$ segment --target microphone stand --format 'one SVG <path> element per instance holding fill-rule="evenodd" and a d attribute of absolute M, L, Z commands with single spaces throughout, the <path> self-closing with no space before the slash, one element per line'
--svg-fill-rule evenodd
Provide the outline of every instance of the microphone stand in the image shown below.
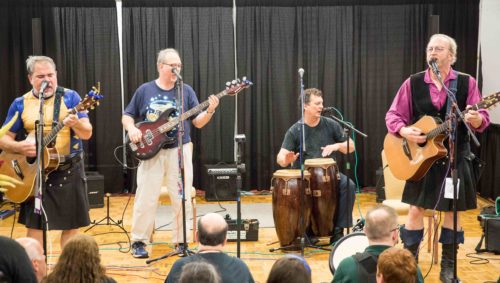
<path fill-rule="evenodd" d="M 43 107 L 45 102 L 45 97 L 44 90 L 47 85 L 45 82 L 45 87 L 41 87 L 38 95 L 40 103 L 39 104 L 39 120 L 36 124 L 36 157 L 37 155 L 36 164 L 37 168 L 36 183 L 37 184 L 36 189 L 34 201 L 34 212 L 39 215 L 41 221 L 42 227 L 42 244 L 44 251 L 44 255 L 47 255 L 47 221 L 45 221 L 45 213 L 43 207 L 43 199 L 46 187 L 45 180 L 45 170 L 44 149 L 43 136 L 45 124 L 44 119 L 44 111 Z M 45 257 L 45 261 L 47 262 L 47 257 Z"/>
<path fill-rule="evenodd" d="M 240 258 L 240 254 L 241 238 L 240 234 L 242 221 L 241 220 L 241 198 L 242 180 L 242 176 L 246 171 L 245 165 L 242 161 L 242 152 L 241 148 L 243 143 L 244 143 L 246 138 L 244 134 L 239 134 L 234 137 L 234 139 L 237 144 L 236 166 L 237 172 L 237 176 L 236 174 L 237 180 L 236 186 L 237 196 L 237 226 L 236 224 L 237 230 L 237 257 Z"/>
<path fill-rule="evenodd" d="M 350 204 L 351 199 L 349 190 L 350 180 L 350 173 L 351 169 L 350 162 L 350 155 L 349 151 L 350 145 L 349 146 L 350 142 L 351 131 L 353 131 L 365 138 L 369 137 L 364 133 L 356 129 L 356 128 L 331 114 L 329 110 L 324 113 L 329 113 L 329 115 L 325 115 L 335 120 L 341 124 L 344 128 L 344 132 L 346 132 L 347 136 L 347 147 L 346 162 L 345 166 L 346 170 L 345 171 L 347 179 L 347 205 L 351 205 Z M 352 218 L 352 212 L 350 216 L 347 212 L 346 215 L 346 223 L 349 223 L 349 219 Z M 349 234 L 349 224 L 348 225 L 347 230 L 347 234 Z M 351 219 L 351 223 L 352 223 L 352 219 Z"/>
<path fill-rule="evenodd" d="M 178 146 L 178 165 L 179 175 L 178 186 L 181 191 L 181 195 L 182 199 L 181 201 L 182 213 L 183 245 L 178 244 L 178 249 L 157 258 L 145 261 L 147 265 L 148 264 L 175 255 L 189 256 L 194 254 L 188 247 L 186 231 L 186 213 L 185 204 L 186 200 L 185 191 L 185 171 L 184 162 L 183 155 L 184 157 L 183 150 L 184 122 L 181 118 L 184 111 L 184 91 L 182 78 L 176 68 L 173 68 L 172 71 L 177 77 L 176 84 L 176 89 L 177 99 L 176 97 L 178 118 L 180 120 L 178 126 L 177 138 Z"/>
<path fill-rule="evenodd" d="M 457 118 L 462 121 L 469 134 L 472 138 L 476 146 L 480 146 L 479 142 L 467 123 L 458 106 L 455 94 L 446 87 L 440 73 L 435 60 L 431 60 L 430 65 L 432 70 L 438 79 L 439 82 L 445 91 L 451 104 L 451 107 L 449 115 L 450 123 L 449 138 L 448 138 L 450 153 L 451 174 L 453 182 L 453 199 L 452 203 L 453 217 L 453 235 L 454 251 L 453 255 L 454 267 L 452 282 L 460 282 L 457 276 L 457 246 L 456 242 L 457 234 L 457 226 L 458 214 L 456 205 L 457 201 L 458 177 L 457 161 L 458 153 L 456 149 L 457 147 L 455 140 L 457 132 L 457 126 L 458 122 Z"/>

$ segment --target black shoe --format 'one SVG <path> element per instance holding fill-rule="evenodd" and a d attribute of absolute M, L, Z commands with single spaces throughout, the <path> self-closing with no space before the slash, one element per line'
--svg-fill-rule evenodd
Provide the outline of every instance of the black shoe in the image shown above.
<path fill-rule="evenodd" d="M 334 231 L 333 235 L 330 238 L 330 245 L 334 244 L 344 236 L 343 229 L 341 228 L 335 228 Z"/>

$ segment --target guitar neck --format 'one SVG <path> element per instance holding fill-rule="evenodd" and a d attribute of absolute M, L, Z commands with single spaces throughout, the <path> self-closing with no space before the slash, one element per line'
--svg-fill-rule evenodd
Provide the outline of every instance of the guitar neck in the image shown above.
<path fill-rule="evenodd" d="M 430 131 L 427 135 L 427 139 L 431 139 L 434 138 L 444 132 L 448 129 L 448 122 L 450 119 L 451 118 L 447 118 L 444 123 L 441 124 L 436 128 Z M 482 105 L 485 104 L 482 102 L 480 102 L 476 104 L 472 106 L 472 107 L 461 112 L 461 116 L 463 117 L 468 111 L 472 110 L 476 111 L 479 109 L 486 108 Z"/>
<path fill-rule="evenodd" d="M 157 128 L 162 133 L 168 132 L 169 131 L 175 127 L 178 123 L 187 119 L 201 112 L 206 108 L 209 106 L 209 100 L 206 100 L 198 105 L 183 113 L 181 116 L 171 120 Z M 216 97 L 220 98 L 227 95 L 228 93 L 224 90 L 215 95 Z"/>

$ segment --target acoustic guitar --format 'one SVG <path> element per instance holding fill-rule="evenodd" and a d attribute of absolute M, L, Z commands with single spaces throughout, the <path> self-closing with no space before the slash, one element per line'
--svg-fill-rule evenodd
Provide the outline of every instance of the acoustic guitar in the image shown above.
<path fill-rule="evenodd" d="M 180 117 L 176 117 L 176 108 L 168 108 L 154 121 L 146 121 L 137 123 L 136 127 L 141 131 L 142 135 L 140 142 L 135 143 L 131 142 L 128 136 L 126 141 L 133 156 L 140 160 L 148 160 L 155 156 L 163 146 L 174 143 L 177 139 L 176 131 L 179 123 L 201 112 L 209 106 L 209 100 L 206 100 L 195 107 L 183 113 Z M 250 87 L 253 83 L 244 77 L 241 81 L 238 79 L 226 83 L 226 89 L 215 95 L 219 98 L 229 95 L 233 96 L 235 95 L 244 89 Z"/>
<path fill-rule="evenodd" d="M 0 174 L 4 174 L 22 182 L 22 185 L 17 184 L 15 188 L 9 188 L 5 194 L 6 198 L 13 202 L 18 203 L 23 202 L 36 193 L 35 187 L 37 172 L 37 158 L 26 157 L 25 155 L 4 151 L 0 154 L 0 160 L 4 160 L 4 164 L 0 168 Z M 42 145 L 43 145 L 44 162 L 43 166 L 46 178 L 59 166 L 61 159 L 56 148 L 47 146 L 54 140 L 58 133 L 64 126 L 63 122 L 59 121 L 52 129 L 50 133 L 43 137 Z M 100 86 L 98 83 L 98 88 L 94 87 L 77 106 L 68 111 L 68 115 L 92 109 L 99 104 L 99 100 L 103 97 L 100 93 Z M 35 141 L 35 133 L 30 133 L 25 139 Z"/>
<path fill-rule="evenodd" d="M 447 150 L 443 143 L 447 136 L 443 133 L 448 129 L 448 123 L 446 122 L 439 124 L 434 117 L 428 116 L 422 116 L 413 126 L 420 129 L 426 136 L 426 142 L 422 144 L 418 144 L 396 135 L 389 133 L 385 136 L 384 143 L 384 148 L 388 164 L 394 176 L 401 180 L 417 181 L 423 178 L 435 161 L 447 155 Z M 500 91 L 485 98 L 483 100 L 461 113 L 464 115 L 470 110 L 486 109 L 491 107 L 500 101 Z"/>

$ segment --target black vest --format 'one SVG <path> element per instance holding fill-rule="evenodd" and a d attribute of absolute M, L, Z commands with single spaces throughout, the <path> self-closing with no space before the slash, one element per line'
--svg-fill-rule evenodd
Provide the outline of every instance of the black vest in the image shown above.
<path fill-rule="evenodd" d="M 412 124 L 418 121 L 422 116 L 427 115 L 439 118 L 440 119 L 439 124 L 446 119 L 447 104 L 449 99 L 447 96 L 446 101 L 441 109 L 436 109 L 432 102 L 429 89 L 429 85 L 425 83 L 424 79 L 425 75 L 425 71 L 412 75 L 410 79 L 410 83 L 412 96 L 412 105 L 413 111 Z M 456 98 L 458 103 L 458 106 L 461 111 L 465 110 L 468 95 L 469 79 L 469 75 L 457 72 L 458 73 Z M 469 143 L 470 139 L 467 133 L 467 130 L 463 123 L 459 123 L 457 131 L 457 140 L 459 152 L 469 148 Z M 444 142 L 445 145 L 448 149 L 448 143 Z"/>

